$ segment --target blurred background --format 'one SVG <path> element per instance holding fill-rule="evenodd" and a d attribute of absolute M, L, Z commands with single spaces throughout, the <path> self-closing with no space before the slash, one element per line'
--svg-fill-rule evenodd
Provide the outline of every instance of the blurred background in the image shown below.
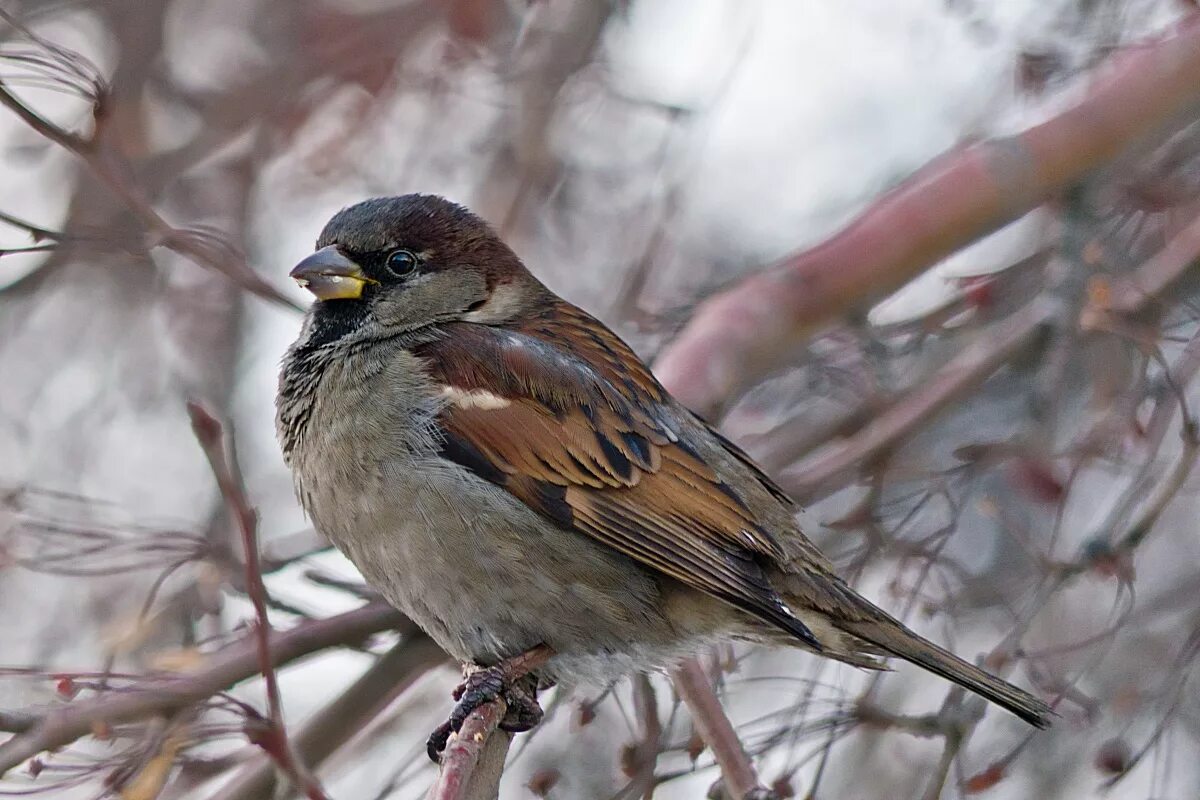
<path fill-rule="evenodd" d="M 245 799 L 293 795 L 281 773 L 248 630 L 253 615 L 239 534 L 187 413 L 191 400 L 220 418 L 258 522 L 272 625 L 294 635 L 279 676 L 286 729 L 330 798 L 421 798 L 435 776 L 423 739 L 447 712 L 457 672 L 416 632 L 381 608 L 350 566 L 307 526 L 274 439 L 273 400 L 279 358 L 297 333 L 307 296 L 285 279 L 334 211 L 371 195 L 441 193 L 487 217 L 546 284 L 604 320 L 681 383 L 681 398 L 720 423 L 806 505 L 805 528 L 863 592 L 922 632 L 1057 703 L 1055 729 L 1039 734 L 905 666 L 881 678 L 799 654 L 731 648 L 704 661 L 764 784 L 775 797 L 1169 798 L 1200 794 L 1200 702 L 1191 675 L 1200 647 L 1200 482 L 1190 471 L 1196 458 L 1200 229 L 1200 100 L 1181 57 L 1155 57 L 1164 39 L 1196 28 L 1192 0 L 725 0 L 296 0 L 0 0 L 0 731 L 0 796 Z M 543 696 L 549 721 L 512 745 L 501 797 L 721 797 L 718 771 L 666 678 L 655 676 L 610 687 L 561 687 Z M 847 268 L 916 247 L 905 268 L 880 267 L 813 321 L 784 309 L 725 304 L 728 336 L 704 303 L 755 276 L 805 269 L 804 253 L 878 205 L 930 160 L 951 170 L 990 140 L 990 171 L 931 201 Z M 705 353 L 672 342 L 724 341 L 748 367 L 735 381 L 688 384 Z M 1131 74 L 1162 119 L 1102 103 Z M 143 703 L 117 721 L 71 711 L 116 697 Z M 1082 102 L 1092 109 L 1062 138 L 1031 139 Z M 961 230 L 954 213 L 989 202 L 1003 208 Z M 939 229 L 937 245 L 905 238 Z"/>

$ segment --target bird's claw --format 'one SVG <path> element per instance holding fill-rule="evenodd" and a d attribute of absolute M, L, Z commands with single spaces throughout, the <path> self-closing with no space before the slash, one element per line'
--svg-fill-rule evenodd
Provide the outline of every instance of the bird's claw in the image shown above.
<path fill-rule="evenodd" d="M 507 687 L 504 695 L 507 710 L 505 716 L 499 724 L 501 730 L 511 733 L 520 733 L 530 730 L 542 721 L 544 713 L 536 698 L 537 683 L 530 675 Z"/>
<path fill-rule="evenodd" d="M 450 736 L 453 732 L 451 728 L 451 722 L 448 720 L 440 725 L 432 732 L 427 740 L 427 753 L 431 761 L 435 763 L 440 763 L 441 758 L 441 754 L 446 748 Z"/>
<path fill-rule="evenodd" d="M 540 722 L 545 714 L 536 700 L 536 680 L 528 675 L 506 685 L 506 671 L 502 665 L 487 668 L 473 667 L 468 671 L 462 683 L 457 686 L 453 693 L 456 704 L 448 719 L 434 730 L 427 742 L 427 752 L 431 760 L 438 763 L 451 735 L 459 732 L 469 715 L 483 705 L 503 698 L 506 704 L 506 714 L 498 726 L 504 731 L 514 733 L 528 731 Z"/>

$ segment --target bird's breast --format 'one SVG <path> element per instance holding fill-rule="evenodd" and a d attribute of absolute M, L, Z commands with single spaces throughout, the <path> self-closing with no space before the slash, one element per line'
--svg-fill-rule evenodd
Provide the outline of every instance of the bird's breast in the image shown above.
<path fill-rule="evenodd" d="M 384 352 L 373 351 L 328 359 L 317 372 L 290 362 L 285 367 L 279 400 L 280 432 L 301 500 L 317 528 L 355 564 L 373 588 L 411 617 L 454 657 L 488 663 L 545 642 L 558 653 L 552 672 L 582 676 L 612 675 L 667 662 L 713 636 L 719 615 L 675 612 L 662 591 L 660 578 L 628 557 L 534 511 L 510 493 L 443 457 L 434 430 L 437 415 L 448 404 L 477 408 L 500 402 L 495 396 L 477 392 L 456 394 L 425 376 L 424 362 L 403 351 Z M 728 610 L 713 600 L 704 609 Z"/>
<path fill-rule="evenodd" d="M 299 500 L 323 532 L 333 538 L 341 528 L 354 524 L 362 499 L 379 494 L 386 481 L 393 484 L 397 476 L 418 470 L 421 462 L 438 449 L 432 425 L 439 405 L 420 361 L 402 347 L 379 343 L 366 348 L 335 350 L 313 354 L 293 351 L 284 363 L 277 406 L 277 427 L 284 454 L 295 476 Z"/>

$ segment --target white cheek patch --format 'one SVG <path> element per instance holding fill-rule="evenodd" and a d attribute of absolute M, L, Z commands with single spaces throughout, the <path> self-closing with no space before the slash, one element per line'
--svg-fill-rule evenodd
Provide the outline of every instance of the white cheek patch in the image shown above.
<path fill-rule="evenodd" d="M 505 398 L 485 390 L 476 389 L 472 390 L 467 390 L 447 385 L 442 388 L 441 395 L 449 401 L 454 406 L 465 409 L 494 410 L 502 409 L 511 405 L 511 401 Z"/>

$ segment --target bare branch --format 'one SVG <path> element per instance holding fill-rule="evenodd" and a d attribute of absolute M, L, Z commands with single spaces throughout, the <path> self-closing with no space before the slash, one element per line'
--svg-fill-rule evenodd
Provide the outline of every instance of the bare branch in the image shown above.
<path fill-rule="evenodd" d="M 442 756 L 442 765 L 438 779 L 428 793 L 426 800 L 488 800 L 497 796 L 497 788 L 512 735 L 496 731 L 506 712 L 506 703 L 501 699 L 481 706 L 468 717 L 458 734 L 452 737 Z"/>
<path fill-rule="evenodd" d="M 884 411 L 875 416 L 860 430 L 849 438 L 833 441 L 797 465 L 783 471 L 780 476 L 781 483 L 790 491 L 807 501 L 813 501 L 842 485 L 855 469 L 883 456 L 920 428 L 928 419 L 957 399 L 978 386 L 989 376 L 1036 340 L 1038 332 L 1054 320 L 1061 306 L 1045 298 L 1039 298 L 1025 308 L 980 335 L 976 341 L 957 354 L 937 373 Z"/>
<path fill-rule="evenodd" d="M 46 240 L 59 241 L 64 237 L 61 232 L 51 230 L 34 224 L 23 219 L 0 211 L 0 221 L 10 226 L 26 231 L 36 244 Z"/>
<path fill-rule="evenodd" d="M 298 305 L 260 277 L 233 248 L 215 246 L 210 237 L 199 232 L 176 228 L 167 222 L 129 181 L 125 174 L 115 166 L 116 154 L 106 153 L 97 148 L 95 141 L 59 127 L 35 112 L 12 93 L 5 82 L 0 79 L 0 104 L 8 108 L 38 133 L 79 157 L 96 178 L 110 190 L 145 227 L 150 246 L 163 246 L 192 260 L 200 266 L 222 274 L 244 289 L 262 298 L 295 310 L 302 310 Z"/>
<path fill-rule="evenodd" d="M 1141 265 L 1130 275 L 1099 291 L 1093 291 L 1090 298 L 1092 305 L 1084 311 L 1079 324 L 1086 330 L 1103 328 L 1110 315 L 1128 315 L 1142 311 L 1150 301 L 1158 299 L 1190 270 L 1200 266 L 1200 216 L 1197 216 L 1150 259 Z"/>
<path fill-rule="evenodd" d="M 499 782 L 503 771 L 505 758 L 512 737 L 509 733 L 496 734 L 496 728 L 505 716 L 507 705 L 502 697 L 479 707 L 469 715 L 458 733 L 452 734 L 441 756 L 439 776 L 427 795 L 427 800 L 490 800 L 497 795 Z M 537 670 L 552 657 L 553 651 L 545 645 L 540 645 L 504 662 L 506 683 L 510 683 Z"/>
<path fill-rule="evenodd" d="M 306 722 L 294 738 L 295 748 L 305 763 L 315 768 L 366 727 L 387 705 L 386 698 L 399 695 L 430 669 L 446 662 L 446 655 L 426 635 L 415 633 L 398 644 L 381 657 L 354 683 Z M 272 795 L 277 776 L 269 758 L 259 755 L 216 795 L 212 800 L 254 800 Z"/>
<path fill-rule="evenodd" d="M 864 307 L 907 282 L 933 263 L 1074 184 L 1139 141 L 1159 131 L 1200 100 L 1200 15 L 1191 15 L 1172 36 L 1124 51 L 1086 99 L 1058 116 L 1015 137 L 982 142 L 938 158 L 873 204 L 846 228 L 823 243 L 706 300 L 677 339 L 666 348 L 656 364 L 656 372 L 684 404 L 710 416 L 742 388 L 784 363 L 811 332 L 843 313 Z"/>
<path fill-rule="evenodd" d="M 6 712 L 3 718 L 23 731 L 0 746 L 0 775 L 42 751 L 59 748 L 93 732 L 99 724 L 110 726 L 177 710 L 202 701 L 238 683 L 259 674 L 260 665 L 257 638 L 247 635 L 210 656 L 206 664 L 193 673 L 163 678 L 146 678 L 136 687 L 43 712 L 35 710 Z M 272 633 L 270 639 L 270 665 L 277 667 L 313 653 L 332 647 L 358 645 L 373 634 L 392 629 L 411 635 L 416 629 L 403 615 L 383 602 L 375 602 L 329 618 L 306 622 L 286 631 Z"/>
<path fill-rule="evenodd" d="M 640 741 L 627 746 L 628 759 L 630 763 L 631 789 L 644 800 L 652 800 L 656 785 L 656 769 L 662 745 L 661 741 L 663 733 L 662 723 L 659 718 L 656 695 L 653 683 L 647 674 L 638 674 L 632 678 L 633 686 L 633 701 L 642 728 Z"/>
<path fill-rule="evenodd" d="M 733 726 L 721 705 L 708 676 L 700 662 L 690 658 L 673 670 L 672 675 L 676 690 L 688 708 L 702 739 L 711 751 L 720 768 L 726 791 L 735 800 L 771 800 L 775 796 L 760 783 L 755 769 Z"/>
<path fill-rule="evenodd" d="M 244 549 L 246 590 L 255 611 L 253 630 L 256 639 L 260 671 L 264 678 L 267 696 L 269 729 L 255 740 L 279 765 L 299 790 L 312 800 L 326 800 L 326 795 L 316 779 L 298 757 L 289 740 L 282 714 L 282 704 L 277 677 L 270 654 L 270 624 L 267 611 L 269 601 L 262 575 L 257 539 L 257 513 L 250 504 L 240 477 L 232 446 L 227 444 L 221 423 L 198 403 L 187 403 L 194 433 L 206 456 L 232 519 L 236 522 Z"/>

